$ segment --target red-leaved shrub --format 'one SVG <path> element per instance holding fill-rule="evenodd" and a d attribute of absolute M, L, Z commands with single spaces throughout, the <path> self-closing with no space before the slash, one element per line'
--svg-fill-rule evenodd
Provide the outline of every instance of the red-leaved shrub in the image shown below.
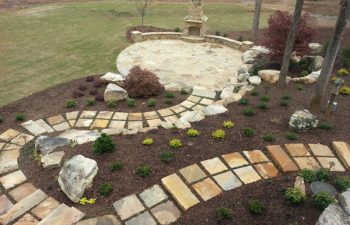
<path fill-rule="evenodd" d="M 141 67 L 135 66 L 130 71 L 130 72 L 127 77 L 125 83 L 125 88 L 127 91 L 129 96 L 132 97 L 144 97 L 155 96 L 160 94 L 164 91 L 164 87 L 159 81 L 158 77 L 153 73 L 149 71 L 139 68 Z"/>
<path fill-rule="evenodd" d="M 265 46 L 271 50 L 271 54 L 270 55 L 272 60 L 281 61 L 283 57 L 284 52 L 293 16 L 287 12 L 278 11 L 273 15 L 271 15 L 268 21 L 268 27 L 264 34 L 261 43 L 264 47 Z M 314 33 L 315 35 L 315 30 L 306 22 L 310 19 L 308 14 L 303 14 L 299 21 L 297 33 L 295 42 L 293 50 L 300 54 L 308 53 L 309 49 L 308 45 L 313 39 Z"/>

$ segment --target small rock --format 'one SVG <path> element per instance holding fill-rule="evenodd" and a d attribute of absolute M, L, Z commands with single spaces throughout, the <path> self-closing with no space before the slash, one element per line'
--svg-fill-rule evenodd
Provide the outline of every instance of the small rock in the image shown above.
<path fill-rule="evenodd" d="M 174 128 L 174 124 L 170 122 L 168 122 L 162 121 L 160 125 L 165 129 L 170 129 Z"/>
<path fill-rule="evenodd" d="M 118 85 L 122 85 L 124 83 L 125 79 L 122 75 L 113 73 L 111 72 L 106 73 L 103 77 L 102 75 L 101 79 L 103 80 L 110 83 L 114 83 Z"/>
<path fill-rule="evenodd" d="M 335 188 L 331 185 L 330 184 L 319 181 L 316 181 L 311 183 L 310 188 L 311 190 L 314 195 L 320 192 L 325 192 L 329 194 L 334 197 L 337 195 L 337 192 Z"/>
<path fill-rule="evenodd" d="M 249 78 L 249 82 L 251 85 L 255 85 L 256 86 L 261 84 L 261 78 L 258 76 L 252 76 L 250 77 Z"/>
<path fill-rule="evenodd" d="M 234 102 L 240 101 L 242 99 L 242 95 L 238 93 L 231 93 L 230 95 L 223 99 L 224 101 L 224 106 L 228 106 L 230 104 Z"/>
<path fill-rule="evenodd" d="M 304 194 L 306 197 L 306 191 L 304 179 L 303 177 L 297 176 L 294 184 L 294 187 L 300 189 Z"/>
<path fill-rule="evenodd" d="M 203 120 L 205 117 L 204 113 L 201 111 L 188 111 L 182 115 L 180 119 L 181 121 L 192 122 L 197 122 Z"/>
<path fill-rule="evenodd" d="M 188 121 L 178 120 L 175 122 L 175 126 L 179 129 L 186 129 L 191 127 L 191 125 Z"/>
<path fill-rule="evenodd" d="M 300 130 L 316 128 L 318 126 L 318 122 L 319 122 L 316 117 L 307 110 L 306 109 L 304 110 L 300 110 L 295 112 L 290 118 L 289 122 L 289 126 L 294 129 Z"/>
<path fill-rule="evenodd" d="M 123 133 L 124 129 L 125 128 L 108 128 L 103 130 L 100 132 L 108 135 L 110 136 L 113 135 L 118 135 Z"/>
<path fill-rule="evenodd" d="M 41 162 L 43 166 L 43 168 L 56 168 L 61 166 L 61 162 L 63 157 L 65 154 L 65 152 L 61 151 L 57 151 L 59 152 L 55 152 L 48 154 L 47 154 L 41 157 Z"/>
<path fill-rule="evenodd" d="M 323 46 L 321 44 L 317 43 L 309 43 L 309 48 L 311 49 L 311 53 L 316 54 L 321 53 L 323 49 Z"/>
<path fill-rule="evenodd" d="M 344 192 L 340 195 L 339 200 L 339 202 L 341 206 L 346 213 L 350 215 L 350 190 Z"/>
<path fill-rule="evenodd" d="M 350 218 L 343 210 L 339 204 L 332 204 L 325 209 L 319 218 L 316 224 L 317 225 L 350 225 Z"/>
<path fill-rule="evenodd" d="M 207 116 L 216 115 L 224 113 L 228 111 L 226 107 L 219 105 L 210 105 L 206 107 L 203 110 L 204 115 Z"/>
<path fill-rule="evenodd" d="M 237 72 L 237 75 L 248 73 L 250 73 L 253 67 L 253 65 L 251 64 L 242 64 L 239 68 Z"/>
<path fill-rule="evenodd" d="M 258 73 L 259 77 L 261 77 L 261 79 L 268 83 L 272 84 L 276 83 L 279 79 L 280 73 L 280 71 L 276 70 L 260 70 Z"/>
<path fill-rule="evenodd" d="M 138 133 L 140 131 L 137 129 L 124 129 L 123 131 L 123 135 L 133 135 Z"/>
<path fill-rule="evenodd" d="M 248 64 L 252 64 L 259 55 L 264 54 L 269 54 L 270 52 L 271 51 L 266 48 L 261 46 L 254 46 L 253 48 L 249 49 L 243 53 L 242 58 L 243 63 Z"/>
<path fill-rule="evenodd" d="M 232 94 L 234 90 L 234 86 L 227 86 L 229 87 L 225 87 L 222 92 L 220 96 L 221 99 L 223 99 L 227 97 Z"/>
<path fill-rule="evenodd" d="M 104 93 L 104 98 L 105 102 L 115 102 L 126 99 L 128 97 L 127 92 L 126 90 L 122 88 L 115 84 L 111 83 L 109 83 Z"/>
<path fill-rule="evenodd" d="M 60 137 L 54 137 L 42 136 L 35 140 L 35 149 L 36 151 L 41 153 L 42 157 L 43 156 L 50 153 L 59 147 L 68 145 L 70 144 L 70 140 L 66 138 Z"/>
<path fill-rule="evenodd" d="M 249 78 L 250 78 L 250 74 L 248 73 L 243 73 L 239 75 L 237 79 L 239 79 L 237 80 L 243 83 L 248 82 Z"/>

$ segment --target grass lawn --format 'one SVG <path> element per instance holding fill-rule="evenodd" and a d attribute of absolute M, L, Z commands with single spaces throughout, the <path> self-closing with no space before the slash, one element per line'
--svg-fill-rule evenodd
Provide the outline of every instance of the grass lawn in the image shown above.
<path fill-rule="evenodd" d="M 91 74 L 97 74 L 116 70 L 115 61 L 118 53 L 128 45 L 125 38 L 125 32 L 128 26 L 139 25 L 140 21 L 129 1 L 101 1 L 100 2 L 68 3 L 53 4 L 13 11 L 1 12 L 0 18 L 0 107 L 37 91 L 42 90 L 60 83 L 71 80 Z M 207 3 L 205 7 L 205 13 L 209 18 L 208 26 L 211 31 L 219 31 L 223 33 L 229 31 L 249 30 L 251 26 L 253 13 L 251 5 L 244 6 L 226 3 Z M 158 3 L 146 18 L 146 24 L 166 28 L 182 27 L 183 19 L 187 13 L 188 3 Z M 264 12 L 262 16 L 262 26 L 266 26 L 266 19 L 270 13 Z"/>

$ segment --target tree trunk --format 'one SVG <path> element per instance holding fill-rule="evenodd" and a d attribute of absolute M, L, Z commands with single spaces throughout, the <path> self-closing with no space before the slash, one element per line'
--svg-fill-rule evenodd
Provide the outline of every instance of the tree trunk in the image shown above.
<path fill-rule="evenodd" d="M 288 36 L 285 49 L 280 73 L 280 77 L 278 82 L 278 86 L 282 89 L 285 88 L 286 83 L 286 79 L 289 69 L 290 61 L 292 54 L 294 46 L 297 33 L 298 24 L 302 13 L 304 2 L 304 0 L 297 0 L 290 30 Z"/>
<path fill-rule="evenodd" d="M 254 42 L 257 42 L 259 39 L 259 27 L 260 17 L 262 2 L 262 0 L 256 0 L 255 3 L 255 9 L 253 23 L 251 40 Z"/>
<path fill-rule="evenodd" d="M 326 93 L 327 88 L 333 69 L 334 65 L 339 49 L 342 40 L 345 32 L 347 23 L 350 16 L 350 0 L 341 0 L 341 9 L 337 21 L 334 34 L 329 44 L 325 58 L 324 64 L 322 68 L 320 76 L 317 82 L 314 95 L 310 103 L 310 106 L 313 110 L 320 109 L 321 104 L 324 97 Z"/>

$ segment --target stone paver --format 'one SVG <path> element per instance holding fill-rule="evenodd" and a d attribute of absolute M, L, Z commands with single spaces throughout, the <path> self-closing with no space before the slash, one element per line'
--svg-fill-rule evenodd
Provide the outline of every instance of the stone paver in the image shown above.
<path fill-rule="evenodd" d="M 173 174 L 166 177 L 165 177 L 161 180 L 164 187 L 172 196 L 182 209 L 186 210 L 199 203 L 199 201 L 196 197 L 180 178 L 175 174 Z"/>
<path fill-rule="evenodd" d="M 93 119 L 79 119 L 76 124 L 75 126 L 78 128 L 90 127 L 93 121 Z"/>
<path fill-rule="evenodd" d="M 259 175 L 254 169 L 252 166 L 245 166 L 247 167 L 237 168 L 239 169 L 234 169 L 234 171 L 243 182 L 245 184 L 247 184 L 255 182 L 260 180 L 261 179 Z"/>
<path fill-rule="evenodd" d="M 143 113 L 144 116 L 146 120 L 156 119 L 160 117 L 159 116 L 156 111 L 150 111 L 152 112 L 147 112 Z"/>
<path fill-rule="evenodd" d="M 170 109 L 177 114 L 179 114 L 187 110 L 186 108 L 180 105 L 177 105 L 170 108 Z"/>
<path fill-rule="evenodd" d="M 67 120 L 76 120 L 78 118 L 79 112 L 80 111 L 72 111 L 74 112 L 70 112 L 66 113 L 66 116 Z"/>
<path fill-rule="evenodd" d="M 200 104 L 205 105 L 209 105 L 213 103 L 214 101 L 215 100 L 203 98 L 200 102 Z"/>
<path fill-rule="evenodd" d="M 128 116 L 128 120 L 131 121 L 139 121 L 143 119 L 142 114 L 143 113 L 129 113 Z"/>
<path fill-rule="evenodd" d="M 164 109 L 158 110 L 158 113 L 163 117 L 169 116 L 174 114 L 174 112 L 169 108 Z"/>
<path fill-rule="evenodd" d="M 161 225 L 169 224 L 176 221 L 181 215 L 181 213 L 174 204 L 173 202 L 169 201 L 167 201 L 167 202 L 157 206 L 152 209 L 151 208 L 151 212 L 154 216 L 159 222 Z"/>
<path fill-rule="evenodd" d="M 339 158 L 344 165 L 345 165 L 346 169 L 350 169 L 350 148 L 349 144 L 348 144 L 344 142 L 339 142 L 335 141 L 331 143 L 336 152 Z"/>
<path fill-rule="evenodd" d="M 17 221 L 14 225 L 37 225 L 37 224 L 39 221 L 31 215 L 29 214 L 25 214 L 24 216 Z"/>
<path fill-rule="evenodd" d="M 38 189 L 36 188 L 35 188 L 33 184 L 29 183 L 25 183 L 20 186 L 16 188 L 9 192 L 9 195 L 17 202 L 21 201 L 23 199 L 33 193 Z"/>
<path fill-rule="evenodd" d="M 128 129 L 132 130 L 135 129 L 139 129 L 143 128 L 143 121 L 128 121 Z"/>
<path fill-rule="evenodd" d="M 0 142 L 0 150 L 4 147 L 6 143 Z"/>
<path fill-rule="evenodd" d="M 128 116 L 128 113 L 118 112 L 116 112 L 113 117 L 114 120 L 127 120 Z"/>
<path fill-rule="evenodd" d="M 20 150 L 21 147 L 15 144 L 7 143 L 9 144 L 6 144 L 3 148 L 4 151 L 19 150 Z"/>
<path fill-rule="evenodd" d="M 221 174 L 217 175 L 213 177 L 215 180 L 223 190 L 228 191 L 238 187 L 242 185 L 242 182 L 230 171 L 228 171 Z"/>
<path fill-rule="evenodd" d="M 14 205 L 12 203 L 5 194 L 4 194 L 0 196 L 0 217 L 3 214 Z"/>
<path fill-rule="evenodd" d="M 254 165 L 254 167 L 258 172 L 264 179 L 268 179 L 273 178 L 279 175 L 279 172 L 271 162 L 267 162 L 269 163 L 265 163 Z"/>
<path fill-rule="evenodd" d="M 162 121 L 163 120 L 157 119 L 150 119 L 152 120 L 147 120 L 148 125 L 151 127 L 157 127 L 161 125 Z"/>
<path fill-rule="evenodd" d="M 244 151 L 244 154 L 248 159 L 251 163 L 256 163 L 265 162 L 269 161 L 269 160 L 262 151 L 258 150 L 254 150 L 252 151 Z"/>
<path fill-rule="evenodd" d="M 1 151 L 0 154 L 0 174 L 2 174 L 8 172 L 12 170 L 18 169 L 18 164 L 17 159 L 20 153 L 20 150 L 18 149 L 14 150 L 6 151 Z"/>
<path fill-rule="evenodd" d="M 45 129 L 42 127 L 37 123 L 32 120 L 30 120 L 26 122 L 21 124 L 22 126 L 35 136 L 36 136 L 46 133 L 46 129 Z"/>
<path fill-rule="evenodd" d="M 167 199 L 168 197 L 163 190 L 159 185 L 155 185 L 151 187 L 140 193 L 140 198 L 142 199 L 146 206 L 150 208 L 151 207 Z"/>
<path fill-rule="evenodd" d="M 114 215 L 106 215 L 104 216 L 92 218 L 78 222 L 76 225 L 122 225 Z"/>
<path fill-rule="evenodd" d="M 234 152 L 236 153 L 225 154 L 227 155 L 222 155 L 223 158 L 230 167 L 233 168 L 241 167 L 242 166 L 247 165 L 249 164 L 247 160 L 245 159 L 244 158 L 239 152 Z"/>
<path fill-rule="evenodd" d="M 202 111 L 205 107 L 201 105 L 197 105 L 191 108 L 193 109 L 191 110 L 196 111 Z"/>
<path fill-rule="evenodd" d="M 208 98 L 213 99 L 216 97 L 216 92 L 214 91 L 212 91 L 204 89 L 194 89 L 192 93 L 192 95 Z"/>
<path fill-rule="evenodd" d="M 206 201 L 217 196 L 222 193 L 222 191 L 214 182 L 214 181 L 209 178 L 194 184 L 192 186 L 194 189 L 203 200 Z"/>
<path fill-rule="evenodd" d="M 9 129 L 7 130 L 0 135 L 0 140 L 9 141 L 11 140 L 20 134 L 20 132 L 16 130 L 12 129 Z"/>
<path fill-rule="evenodd" d="M 80 116 L 80 119 L 93 119 L 96 115 L 97 111 L 83 111 Z"/>
<path fill-rule="evenodd" d="M 17 185 L 25 181 L 27 179 L 21 170 L 17 170 L 19 171 L 14 172 L 0 178 L 0 182 L 3 186 L 5 189 L 9 189 L 16 186 Z"/>
<path fill-rule="evenodd" d="M 191 96 L 188 97 L 187 100 L 192 102 L 197 103 L 203 98 L 200 97 L 191 95 Z"/>
<path fill-rule="evenodd" d="M 164 117 L 164 120 L 170 123 L 177 123 L 175 122 L 179 120 L 179 118 L 175 115 L 170 116 Z"/>
<path fill-rule="evenodd" d="M 22 133 L 16 137 L 15 138 L 11 140 L 11 143 L 22 146 L 34 139 L 34 136 Z"/>
<path fill-rule="evenodd" d="M 38 223 L 38 225 L 68 225 L 77 223 L 84 215 L 85 214 L 73 207 L 69 207 L 64 204 L 61 204 L 60 206 L 55 209 L 45 218 Z"/>
<path fill-rule="evenodd" d="M 223 171 L 228 170 L 228 169 L 221 160 L 217 157 L 215 158 L 203 161 L 201 161 L 201 163 L 206 170 L 211 174 L 213 175 L 214 174 L 219 173 Z"/>
<path fill-rule="evenodd" d="M 291 154 L 292 157 L 297 157 L 310 156 L 310 154 L 309 152 L 303 144 L 285 144 L 285 146 L 290 154 Z"/>
<path fill-rule="evenodd" d="M 41 126 L 41 127 L 45 129 L 47 133 L 51 133 L 54 132 L 54 131 L 50 125 L 46 123 L 43 119 L 39 119 L 39 120 L 34 121 Z"/>
<path fill-rule="evenodd" d="M 74 126 L 75 128 L 75 125 L 77 121 L 78 120 L 68 120 L 69 125 L 73 128 Z"/>
<path fill-rule="evenodd" d="M 279 145 L 275 145 L 273 146 L 268 146 L 266 147 L 268 151 L 273 159 L 281 168 L 284 172 L 296 171 L 299 170 L 297 166 L 292 160 L 284 151 Z"/>
<path fill-rule="evenodd" d="M 58 201 L 51 197 L 48 197 L 47 199 L 42 202 L 30 211 L 35 215 L 35 216 L 41 219 L 43 219 L 46 217 L 54 210 L 60 205 Z"/>
<path fill-rule="evenodd" d="M 91 126 L 91 129 L 100 128 L 106 128 L 108 126 L 109 120 L 101 119 L 95 119 Z"/>
<path fill-rule="evenodd" d="M 203 170 L 196 164 L 194 164 L 187 167 L 183 168 L 179 170 L 180 174 L 184 177 L 187 182 L 191 184 L 192 183 L 200 180 L 206 177 L 208 177 L 207 176 Z"/>
<path fill-rule="evenodd" d="M 179 104 L 182 106 L 186 108 L 191 109 L 194 105 L 195 107 L 196 103 L 189 101 L 185 100 L 187 101 L 185 101 Z"/>
<path fill-rule="evenodd" d="M 56 131 L 63 131 L 69 129 L 70 129 L 70 124 L 67 122 L 62 122 L 64 123 L 57 124 L 52 126 L 52 128 Z"/>
<path fill-rule="evenodd" d="M 322 167 L 327 169 L 332 168 L 329 170 L 336 172 L 344 172 L 345 170 L 345 169 L 342 164 L 341 164 L 337 158 L 333 157 L 317 157 L 317 158 L 320 163 Z M 334 164 L 332 167 L 331 164 Z"/>
<path fill-rule="evenodd" d="M 65 153 L 64 151 L 58 151 L 42 156 L 41 157 L 41 162 L 43 166 L 43 168 L 56 168 L 61 166 L 61 162 Z"/>
<path fill-rule="evenodd" d="M 116 121 L 114 120 L 110 122 L 109 127 L 110 128 L 125 128 L 126 122 L 127 121 Z"/>
<path fill-rule="evenodd" d="M 52 126 L 53 125 L 59 124 L 60 123 L 65 122 L 65 120 L 63 116 L 62 115 L 59 115 L 55 116 L 47 118 L 48 123 Z"/>
<path fill-rule="evenodd" d="M 33 193 L 27 197 L 23 199 L 12 207 L 4 214 L 0 216 L 0 224 L 7 225 L 21 216 L 31 209 L 44 200 L 48 197 L 43 191 L 39 190 L 38 190 Z"/>
<path fill-rule="evenodd" d="M 103 119 L 110 120 L 112 117 L 114 113 L 115 112 L 109 111 L 102 111 L 98 113 L 97 118 L 98 119 Z"/>
<path fill-rule="evenodd" d="M 122 220 L 125 220 L 131 217 L 136 214 L 137 214 L 145 209 L 143 205 L 142 205 L 140 201 L 136 196 L 137 195 L 131 195 L 117 201 L 113 204 L 113 206 Z"/>
<path fill-rule="evenodd" d="M 141 225 L 139 224 L 146 225 L 157 225 L 157 224 L 153 218 L 150 214 L 150 213 L 146 211 L 146 212 L 143 213 L 125 222 L 127 223 L 124 224 L 129 225 Z"/>
<path fill-rule="evenodd" d="M 300 168 L 301 169 L 319 169 L 320 167 L 316 160 L 312 157 L 296 157 L 298 158 L 294 158 L 294 159 Z"/>
<path fill-rule="evenodd" d="M 331 150 L 327 145 L 317 144 L 309 144 L 309 146 L 311 150 L 315 156 L 326 156 L 330 157 L 334 156 L 334 155 Z"/>

